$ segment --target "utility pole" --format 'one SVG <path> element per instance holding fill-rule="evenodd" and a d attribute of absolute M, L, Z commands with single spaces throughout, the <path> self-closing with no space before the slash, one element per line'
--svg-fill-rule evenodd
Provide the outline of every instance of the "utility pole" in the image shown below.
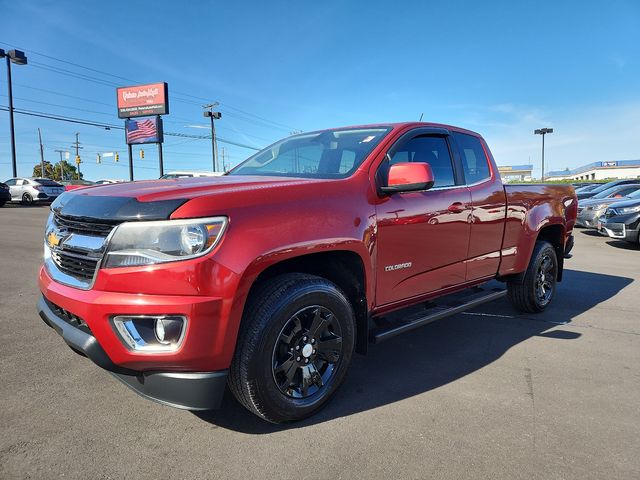
<path fill-rule="evenodd" d="M 61 174 L 60 178 L 63 182 L 65 180 L 64 176 L 63 161 L 63 154 L 68 154 L 68 152 L 64 150 L 60 150 L 56 149 L 55 152 L 59 153 L 60 157 L 60 172 Z M 55 170 L 54 168 L 54 172 L 55 174 Z"/>
<path fill-rule="evenodd" d="M 534 130 L 534 134 L 540 134 L 542 137 L 542 160 L 541 167 L 542 169 L 541 180 L 543 184 L 545 180 L 544 173 L 544 153 L 545 139 L 545 135 L 549 133 L 553 133 L 553 128 L 541 128 L 543 129 L 538 129 Z"/>
<path fill-rule="evenodd" d="M 213 163 L 213 171 L 216 172 L 218 171 L 218 156 L 217 143 L 215 131 L 214 119 L 216 120 L 220 119 L 222 115 L 221 112 L 213 111 L 213 108 L 220 104 L 218 102 L 214 102 L 214 103 L 203 105 L 204 110 L 203 115 L 210 118 L 211 124 L 212 151 Z"/>
<path fill-rule="evenodd" d="M 78 132 L 74 135 L 76 135 L 76 141 L 71 146 L 75 148 L 76 154 L 75 160 L 77 167 L 77 179 L 80 180 L 80 166 L 81 160 L 79 154 L 79 150 L 82 149 L 81 144 L 79 141 L 79 134 Z"/>
<path fill-rule="evenodd" d="M 38 128 L 39 142 L 40 149 L 41 167 L 41 176 L 42 178 L 46 178 L 45 174 L 44 157 L 43 146 L 42 141 L 41 130 L 42 129 Z"/>
<path fill-rule="evenodd" d="M 27 65 L 27 58 L 23 52 L 18 50 L 11 50 L 7 52 L 0 48 L 0 58 L 6 57 L 8 90 L 8 101 L 11 149 L 13 177 L 17 177 L 17 167 L 15 141 L 14 120 L 14 113 L 12 89 L 11 62 L 17 65 Z"/>

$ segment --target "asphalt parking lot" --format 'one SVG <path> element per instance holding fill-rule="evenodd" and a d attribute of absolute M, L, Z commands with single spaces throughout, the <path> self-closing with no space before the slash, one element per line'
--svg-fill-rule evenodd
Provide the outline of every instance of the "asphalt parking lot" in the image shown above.
<path fill-rule="evenodd" d="M 444 320 L 371 348 L 367 357 L 356 356 L 344 386 L 327 409 L 306 422 L 287 426 L 269 425 L 241 409 L 228 394 L 221 411 L 196 414 L 166 407 L 144 400 L 88 361 L 74 353 L 39 318 L 34 307 L 38 294 L 36 280 L 42 249 L 42 232 L 48 208 L 7 206 L 0 210 L 0 478 L 72 478 L 93 479 L 154 478 L 346 478 L 458 479 L 462 478 L 629 479 L 640 477 L 640 248 L 578 230 L 573 259 L 567 261 L 565 279 L 550 310 L 539 316 L 516 315 L 505 300 Z"/>

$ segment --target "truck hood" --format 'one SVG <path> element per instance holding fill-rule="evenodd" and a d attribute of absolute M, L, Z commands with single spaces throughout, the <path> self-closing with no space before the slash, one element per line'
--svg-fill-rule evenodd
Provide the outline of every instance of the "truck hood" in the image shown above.
<path fill-rule="evenodd" d="M 192 199 L 202 197 L 218 197 L 246 192 L 256 196 L 269 196 L 274 190 L 298 188 L 332 180 L 277 177 L 253 176 L 222 176 L 214 177 L 182 178 L 131 182 L 93 186 L 66 192 L 53 203 L 51 208 L 57 214 L 76 218 L 118 222 L 136 220 L 157 220 L 166 219 L 181 205 Z"/>

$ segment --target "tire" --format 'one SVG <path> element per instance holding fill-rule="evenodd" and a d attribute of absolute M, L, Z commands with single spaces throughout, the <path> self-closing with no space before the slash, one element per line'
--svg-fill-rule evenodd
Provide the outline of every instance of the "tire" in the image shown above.
<path fill-rule="evenodd" d="M 6 202 L 7 201 L 0 201 L 0 208 L 4 207 L 4 206 Z"/>
<path fill-rule="evenodd" d="M 310 416 L 326 405 L 343 381 L 349 366 L 354 349 L 355 333 L 353 309 L 343 292 L 335 285 L 324 278 L 303 274 L 285 274 L 269 280 L 257 288 L 248 299 L 229 376 L 229 386 L 236 399 L 251 412 L 272 423 L 282 423 L 300 420 Z"/>
<path fill-rule="evenodd" d="M 28 193 L 24 193 L 22 197 L 22 203 L 29 206 L 33 205 L 34 201 L 32 196 Z"/>
<path fill-rule="evenodd" d="M 507 283 L 508 296 L 514 307 L 521 312 L 532 313 L 543 312 L 552 301 L 556 289 L 558 269 L 558 262 L 555 249 L 548 241 L 537 241 L 522 282 L 513 281 Z"/>

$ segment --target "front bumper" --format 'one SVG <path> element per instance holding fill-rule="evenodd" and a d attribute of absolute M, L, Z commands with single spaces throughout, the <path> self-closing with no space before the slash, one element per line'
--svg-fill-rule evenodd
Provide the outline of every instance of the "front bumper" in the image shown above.
<path fill-rule="evenodd" d="M 38 305 L 39 315 L 47 325 L 53 328 L 73 350 L 89 359 L 112 374 L 143 397 L 174 407 L 192 410 L 202 410 L 219 408 L 226 387 L 227 371 L 201 372 L 164 372 L 154 371 L 142 372 L 123 367 L 114 363 L 94 336 L 88 326 L 78 317 L 59 308 L 41 296 Z"/>
<path fill-rule="evenodd" d="M 634 213 L 614 216 L 609 218 L 601 217 L 601 228 L 609 237 L 624 240 L 631 242 L 638 242 L 640 233 L 640 212 L 636 212 Z"/>
<path fill-rule="evenodd" d="M 594 229 L 597 228 L 598 220 L 599 217 L 602 213 L 602 211 L 590 210 L 585 209 L 580 212 L 576 219 L 576 225 L 581 227 Z"/>

